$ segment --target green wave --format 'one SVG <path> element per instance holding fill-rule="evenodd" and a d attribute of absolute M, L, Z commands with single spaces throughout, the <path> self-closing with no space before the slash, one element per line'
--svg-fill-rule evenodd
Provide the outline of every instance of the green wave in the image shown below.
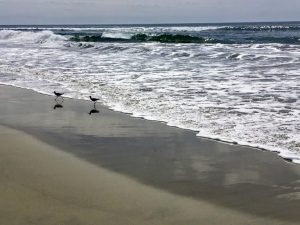
<path fill-rule="evenodd" d="M 150 42 L 169 43 L 217 43 L 216 41 L 202 37 L 198 37 L 186 35 L 182 35 L 176 34 L 177 35 L 167 34 L 154 35 L 138 34 L 134 34 L 130 39 L 120 38 L 116 38 L 104 37 L 101 35 L 88 35 L 82 36 L 76 35 L 70 38 L 70 41 L 81 42 Z"/>

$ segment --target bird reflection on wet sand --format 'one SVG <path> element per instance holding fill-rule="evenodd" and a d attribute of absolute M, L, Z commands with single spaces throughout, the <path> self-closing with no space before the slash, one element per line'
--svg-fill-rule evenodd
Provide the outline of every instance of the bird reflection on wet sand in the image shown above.
<path fill-rule="evenodd" d="M 95 114 L 100 112 L 98 111 L 100 110 L 97 110 L 95 105 L 94 103 L 94 108 L 90 110 L 89 115 Z"/>
<path fill-rule="evenodd" d="M 63 105 L 62 104 L 64 100 L 63 99 L 62 97 L 61 100 L 58 100 L 56 97 L 55 101 L 56 103 L 53 108 L 54 110 L 58 108 L 63 108 Z"/>

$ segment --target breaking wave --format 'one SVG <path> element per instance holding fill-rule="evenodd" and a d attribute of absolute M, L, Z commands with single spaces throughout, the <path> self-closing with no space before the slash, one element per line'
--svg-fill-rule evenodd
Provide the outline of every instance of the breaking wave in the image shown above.
<path fill-rule="evenodd" d="M 216 39 L 208 37 L 195 36 L 178 34 L 165 34 L 149 35 L 142 33 L 132 35 L 126 34 L 122 34 L 118 33 L 113 35 L 112 34 L 106 35 L 101 34 L 93 35 L 77 35 L 73 36 L 68 40 L 78 42 L 148 42 L 171 43 L 197 43 L 201 44 L 206 43 L 214 44 L 218 43 L 223 44 L 234 44 L 257 43 L 269 43 L 292 44 L 300 44 L 300 37 L 294 36 L 296 37 L 273 37 L 269 36 L 253 37 L 244 37 L 237 40 L 233 40 L 230 38 Z"/>
<path fill-rule="evenodd" d="M 218 43 L 218 41 L 212 39 L 201 37 L 197 37 L 188 35 L 172 34 L 148 35 L 141 33 L 140 34 L 136 34 L 131 36 L 119 35 L 94 35 L 88 36 L 90 35 L 81 36 L 77 35 L 70 38 L 71 41 L 80 42 L 150 42 L 171 43 Z"/>
<path fill-rule="evenodd" d="M 39 31 L 41 32 L 26 31 L 4 30 L 0 30 L 0 41 L 10 41 L 25 42 L 42 43 L 49 42 L 62 41 L 66 40 L 66 37 L 59 35 L 55 34 L 51 31 Z"/>
<path fill-rule="evenodd" d="M 145 42 L 172 43 L 176 43 L 221 44 L 256 44 L 268 43 L 291 44 L 300 44 L 300 25 L 238 25 L 234 26 L 194 26 L 190 27 L 184 26 L 172 26 L 168 27 L 156 26 L 152 27 L 148 26 L 142 27 L 93 27 L 91 28 L 85 27 L 81 29 L 74 27 L 69 28 L 61 27 L 40 27 L 33 29 L 33 27 L 20 27 L 14 30 L 8 27 L 0 28 L 0 41 L 11 41 L 40 43 L 60 41 L 85 42 Z"/>

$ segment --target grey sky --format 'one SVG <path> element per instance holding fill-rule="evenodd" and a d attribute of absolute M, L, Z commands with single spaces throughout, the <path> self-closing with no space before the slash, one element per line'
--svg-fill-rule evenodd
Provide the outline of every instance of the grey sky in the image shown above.
<path fill-rule="evenodd" d="M 185 0 L 183 1 L 177 0 L 83 0 L 0 0 L 0 24 L 78 24 L 91 23 L 95 24 L 116 23 L 152 23 L 205 22 L 232 22 L 255 21 L 295 21 L 300 20 L 300 0 Z"/>

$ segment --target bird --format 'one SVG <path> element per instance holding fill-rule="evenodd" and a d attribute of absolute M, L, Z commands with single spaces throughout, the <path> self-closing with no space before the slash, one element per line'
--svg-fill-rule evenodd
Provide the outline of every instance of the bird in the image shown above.
<path fill-rule="evenodd" d="M 90 100 L 94 102 L 94 105 L 99 99 L 98 98 L 94 98 L 90 96 L 89 95 Z"/>
<path fill-rule="evenodd" d="M 61 96 L 65 93 L 61 93 L 54 91 L 53 93 L 58 97 L 56 98 L 61 97 L 63 97 Z"/>

